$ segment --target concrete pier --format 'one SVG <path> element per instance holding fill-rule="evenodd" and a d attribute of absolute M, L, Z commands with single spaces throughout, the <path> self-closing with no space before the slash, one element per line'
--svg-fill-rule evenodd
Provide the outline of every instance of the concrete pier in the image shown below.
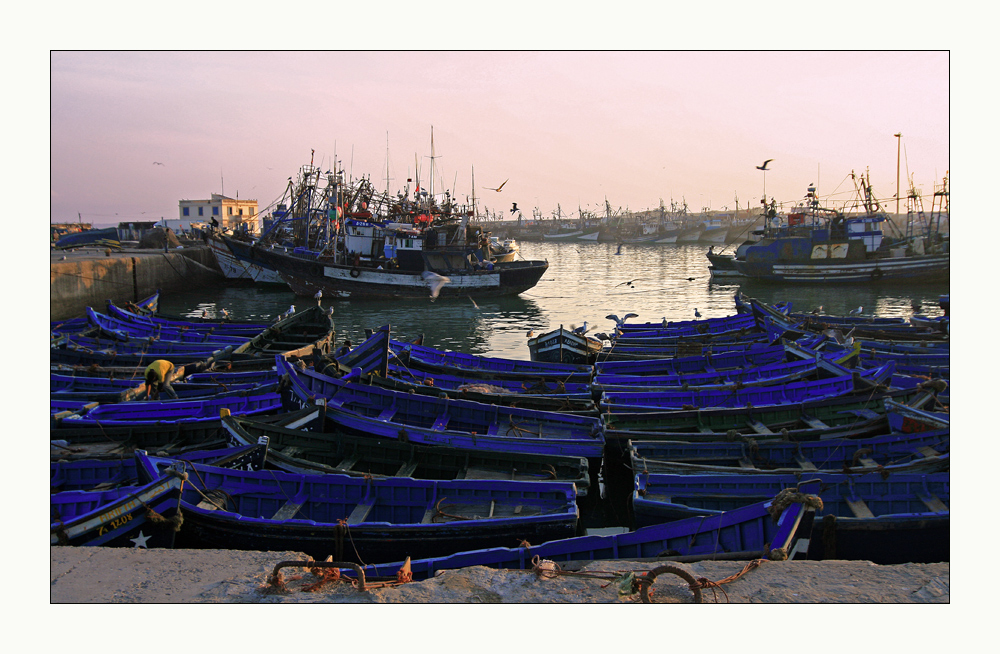
<path fill-rule="evenodd" d="M 116 303 L 133 302 L 151 295 L 158 289 L 165 291 L 182 290 L 222 282 L 224 278 L 210 250 L 202 245 L 172 249 L 168 251 L 136 248 L 110 252 L 104 248 L 94 247 L 81 248 L 71 252 L 54 250 L 51 254 L 50 275 L 50 320 L 63 320 L 83 315 L 88 305 L 101 312 L 108 299 Z"/>

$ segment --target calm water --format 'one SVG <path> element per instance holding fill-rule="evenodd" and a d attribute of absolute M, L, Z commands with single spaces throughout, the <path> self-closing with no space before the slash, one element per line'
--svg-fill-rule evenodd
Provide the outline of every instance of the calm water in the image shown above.
<path fill-rule="evenodd" d="M 530 329 L 537 334 L 560 326 L 580 326 L 586 321 L 590 332 L 610 331 L 614 323 L 605 317 L 610 314 L 637 313 L 629 322 L 693 319 L 696 308 L 704 318 L 735 314 L 734 297 L 737 290 L 766 302 L 790 301 L 794 311 L 810 311 L 822 305 L 825 313 L 845 314 L 861 305 L 867 315 L 912 316 L 911 301 L 921 301 L 925 315 L 941 315 L 937 297 L 950 291 L 948 284 L 903 286 L 817 287 L 788 287 L 744 281 L 740 284 L 711 283 L 704 245 L 623 245 L 619 255 L 616 243 L 521 243 L 521 255 L 527 259 L 545 259 L 551 265 L 536 287 L 518 296 L 491 299 L 447 298 L 400 301 L 333 301 L 338 343 L 348 337 L 355 345 L 364 339 L 364 329 L 390 324 L 397 339 L 412 339 L 423 332 L 425 345 L 469 353 L 528 360 L 527 334 Z M 271 319 L 294 304 L 301 309 L 314 301 L 294 295 L 290 290 L 261 288 L 250 286 L 226 286 L 163 294 L 160 310 L 169 314 L 198 315 L 207 310 L 211 317 L 225 307 L 234 319 Z"/>

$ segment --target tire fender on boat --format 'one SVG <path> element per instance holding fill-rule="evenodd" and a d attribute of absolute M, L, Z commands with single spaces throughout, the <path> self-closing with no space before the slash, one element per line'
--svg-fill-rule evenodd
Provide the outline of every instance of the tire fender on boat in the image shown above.
<path fill-rule="evenodd" d="M 354 278 L 358 278 L 359 277 L 361 273 L 360 269 L 356 267 L 352 267 L 350 271 L 350 276 Z"/>

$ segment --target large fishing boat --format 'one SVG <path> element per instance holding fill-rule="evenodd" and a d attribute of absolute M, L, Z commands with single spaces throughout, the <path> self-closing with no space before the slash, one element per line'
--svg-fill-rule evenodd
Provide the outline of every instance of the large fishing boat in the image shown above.
<path fill-rule="evenodd" d="M 411 197 L 409 185 L 394 197 L 376 191 L 365 178 L 353 184 L 345 184 L 343 173 L 323 172 L 311 163 L 300 170 L 298 184 L 289 183 L 289 204 L 279 205 L 261 236 L 218 234 L 218 238 L 239 262 L 276 273 L 298 296 L 333 298 L 410 298 L 448 296 L 494 296 L 520 293 L 535 286 L 548 267 L 547 261 L 503 260 L 493 255 L 488 235 L 468 225 L 474 212 L 453 202 L 450 191 L 445 191 L 439 203 L 432 191 L 421 190 L 419 180 Z"/>
<path fill-rule="evenodd" d="M 883 233 L 884 224 L 896 229 L 872 193 L 870 182 L 861 175 L 861 200 L 865 209 L 863 213 L 847 214 L 837 210 L 820 207 L 814 186 L 810 186 L 804 202 L 787 215 L 787 224 L 774 225 L 775 211 L 770 209 L 763 239 L 733 259 L 737 271 L 750 278 L 766 281 L 800 283 L 833 283 L 935 281 L 948 281 L 950 262 L 948 239 L 938 229 L 948 210 L 947 176 L 941 189 L 935 192 L 935 201 L 930 218 L 908 225 L 906 232 L 891 237 Z"/>

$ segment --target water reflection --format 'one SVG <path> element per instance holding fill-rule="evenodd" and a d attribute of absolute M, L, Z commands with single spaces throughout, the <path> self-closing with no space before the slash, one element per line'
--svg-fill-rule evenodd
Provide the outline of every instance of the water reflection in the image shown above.
<path fill-rule="evenodd" d="M 526 343 L 528 330 L 539 333 L 558 327 L 581 326 L 586 320 L 590 333 L 610 330 L 614 323 L 606 318 L 608 314 L 638 313 L 633 322 L 693 319 L 695 308 L 705 317 L 719 317 L 735 313 L 733 298 L 737 290 L 768 303 L 791 301 L 795 311 L 807 312 L 822 305 L 826 313 L 843 314 L 862 305 L 866 313 L 907 317 L 912 315 L 911 301 L 919 301 L 927 315 L 941 315 L 937 297 L 950 291 L 947 285 L 828 287 L 773 285 L 746 280 L 738 284 L 711 283 L 705 245 L 623 245 L 619 254 L 615 243 L 525 243 L 520 244 L 523 258 L 548 260 L 550 267 L 537 286 L 518 296 L 498 298 L 449 298 L 389 301 L 334 301 L 338 343 L 348 337 L 356 344 L 364 338 L 364 329 L 390 324 L 399 340 L 411 340 L 423 333 L 427 345 L 458 351 L 522 359 L 530 358 Z M 312 299 L 297 297 L 286 289 L 249 286 L 232 286 L 164 294 L 160 305 L 164 313 L 218 316 L 225 307 L 234 319 L 270 320 L 293 304 L 300 309 L 312 303 Z"/>

